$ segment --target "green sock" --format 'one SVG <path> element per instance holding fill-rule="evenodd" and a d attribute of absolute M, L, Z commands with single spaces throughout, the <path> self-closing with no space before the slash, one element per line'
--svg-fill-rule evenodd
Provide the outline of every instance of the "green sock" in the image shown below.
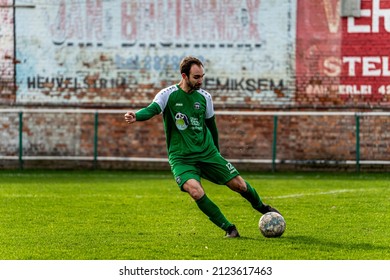
<path fill-rule="evenodd" d="M 254 209 L 259 209 L 263 204 L 263 203 L 256 190 L 247 182 L 246 183 L 247 187 L 247 191 L 243 193 L 241 193 L 242 198 L 243 197 L 248 201 L 249 201 Z"/>
<path fill-rule="evenodd" d="M 226 218 L 222 213 L 216 204 L 211 201 L 205 194 L 203 197 L 196 201 L 197 204 L 201 211 L 208 216 L 211 221 L 216 225 L 226 231 L 228 227 L 232 225 Z"/>

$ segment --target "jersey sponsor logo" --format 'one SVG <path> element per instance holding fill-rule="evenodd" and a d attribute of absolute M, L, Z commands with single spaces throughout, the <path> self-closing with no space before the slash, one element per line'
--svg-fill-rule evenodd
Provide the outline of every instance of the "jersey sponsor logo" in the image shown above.
<path fill-rule="evenodd" d="M 182 107 L 183 105 L 183 103 L 176 103 L 175 106 L 179 106 Z"/>
<path fill-rule="evenodd" d="M 189 120 L 187 116 L 185 114 L 178 112 L 175 116 L 175 121 L 176 127 L 180 130 L 184 130 L 188 128 L 189 124 Z"/>

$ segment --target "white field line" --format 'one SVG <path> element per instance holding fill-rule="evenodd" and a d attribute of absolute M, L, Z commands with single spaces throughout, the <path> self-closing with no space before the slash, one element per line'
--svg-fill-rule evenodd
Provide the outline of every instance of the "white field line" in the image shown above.
<path fill-rule="evenodd" d="M 287 195 L 279 196 L 267 197 L 269 200 L 269 198 L 276 199 L 295 198 L 296 198 L 308 196 L 330 195 L 342 193 L 357 192 L 367 192 L 367 190 L 373 190 L 372 188 L 368 188 L 366 189 L 343 189 L 335 190 L 324 192 L 308 193 L 304 193 Z"/>
<path fill-rule="evenodd" d="M 342 189 L 329 191 L 325 192 L 307 193 L 293 194 L 289 195 L 277 196 L 271 196 L 267 197 L 265 196 L 262 198 L 269 199 L 277 199 L 296 198 L 309 196 L 332 195 L 342 193 L 360 192 L 375 191 L 379 190 L 375 188 L 361 188 L 359 189 Z M 1 194 L 0 197 L 13 198 L 63 198 L 64 196 L 59 195 L 55 194 Z M 74 197 L 121 197 L 120 195 L 110 194 L 79 194 Z M 143 197 L 137 195 L 136 198 Z"/>

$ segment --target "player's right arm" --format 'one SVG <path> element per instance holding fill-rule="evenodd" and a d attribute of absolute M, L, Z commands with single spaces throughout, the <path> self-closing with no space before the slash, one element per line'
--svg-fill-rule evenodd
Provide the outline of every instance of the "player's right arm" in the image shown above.
<path fill-rule="evenodd" d="M 159 114 L 164 110 L 167 105 L 170 94 L 178 89 L 176 85 L 173 85 L 173 86 L 163 89 L 156 95 L 153 101 L 149 106 L 142 109 L 136 112 L 128 112 L 125 114 L 125 118 L 126 122 L 130 124 L 135 122 L 138 121 L 144 121 L 148 120 L 154 116 Z"/>
<path fill-rule="evenodd" d="M 131 124 L 137 121 L 144 121 L 148 120 L 154 116 L 159 114 L 161 113 L 161 109 L 159 105 L 155 102 L 153 102 L 147 107 L 143 108 L 136 112 L 130 111 L 125 114 L 125 121 L 130 124 Z"/>

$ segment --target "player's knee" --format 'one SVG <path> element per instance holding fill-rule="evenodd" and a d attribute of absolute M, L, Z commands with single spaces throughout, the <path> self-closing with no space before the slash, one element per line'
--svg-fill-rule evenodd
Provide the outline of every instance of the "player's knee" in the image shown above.
<path fill-rule="evenodd" d="M 195 200 L 199 200 L 205 194 L 203 189 L 199 182 L 195 180 L 188 180 L 185 184 L 184 182 L 183 189 L 187 192 L 188 192 L 191 197 Z"/>
<path fill-rule="evenodd" d="M 245 192 L 247 190 L 247 186 L 245 181 L 244 180 L 241 176 L 238 176 L 234 178 L 227 183 L 227 186 L 234 191 L 241 193 Z"/>

